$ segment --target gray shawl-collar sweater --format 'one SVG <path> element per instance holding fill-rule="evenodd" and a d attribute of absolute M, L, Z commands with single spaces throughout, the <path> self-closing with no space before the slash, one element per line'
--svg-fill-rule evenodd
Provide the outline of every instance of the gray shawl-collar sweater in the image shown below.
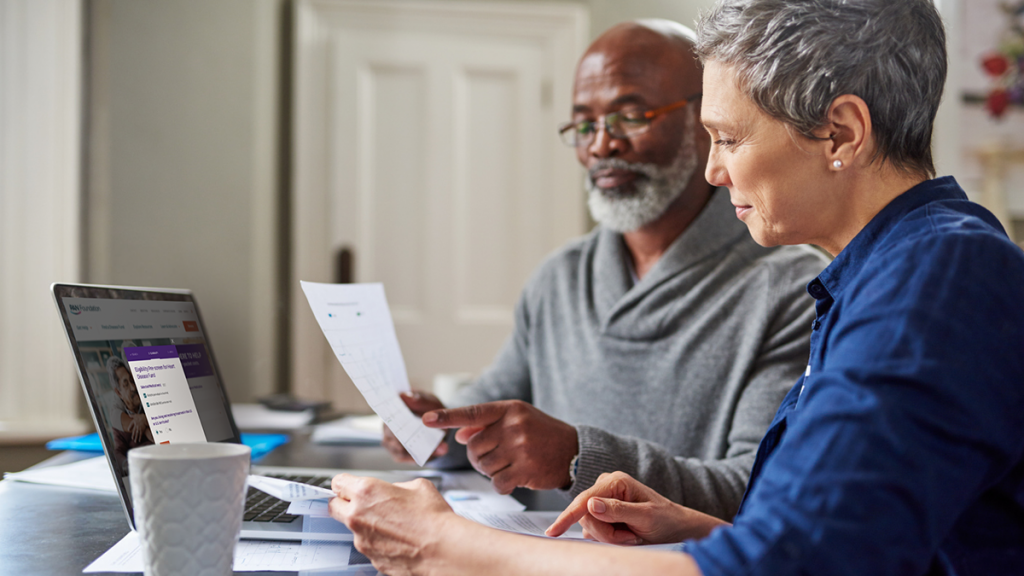
<path fill-rule="evenodd" d="M 623 470 L 677 503 L 729 520 L 737 511 L 760 440 L 784 396 L 806 366 L 813 311 L 805 287 L 828 263 L 821 253 L 807 247 L 762 248 L 752 240 L 744 224 L 736 218 L 726 190 L 717 190 L 704 210 L 635 286 L 628 251 L 620 234 L 599 228 L 548 257 L 530 279 L 516 307 L 514 331 L 494 362 L 475 383 L 461 391 L 455 404 L 462 405 L 505 399 L 528 400 L 543 411 L 576 427 L 580 451 L 576 480 L 569 490 L 572 496 L 591 486 L 601 473 Z"/>

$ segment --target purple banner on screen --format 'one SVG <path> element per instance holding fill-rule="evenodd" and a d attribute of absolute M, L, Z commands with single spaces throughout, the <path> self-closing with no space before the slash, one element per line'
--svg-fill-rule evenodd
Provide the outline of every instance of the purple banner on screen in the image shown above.
<path fill-rule="evenodd" d="M 129 362 L 156 359 L 175 358 L 179 356 L 175 346 L 171 345 L 163 345 L 161 346 L 135 347 L 127 347 L 123 348 L 125 360 Z"/>
<path fill-rule="evenodd" d="M 177 354 L 181 361 L 184 373 L 187 379 L 212 375 L 213 371 L 210 363 L 205 345 L 201 344 L 188 344 L 186 345 L 176 345 Z"/>

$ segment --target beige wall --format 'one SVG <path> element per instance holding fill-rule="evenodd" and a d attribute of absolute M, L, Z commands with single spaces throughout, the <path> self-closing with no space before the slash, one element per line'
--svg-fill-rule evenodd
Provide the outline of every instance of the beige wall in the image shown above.
<path fill-rule="evenodd" d="M 280 136 L 282 30 L 286 24 L 287 0 L 162 0 L 154 3 L 135 0 L 92 0 L 89 10 L 89 123 L 87 215 L 88 227 L 87 279 L 92 282 L 191 288 L 196 292 L 232 401 L 246 401 L 276 390 L 283 370 L 285 333 L 281 330 L 284 299 L 279 251 L 288 236 L 279 207 L 287 188 L 278 184 L 281 155 L 287 150 Z M 708 0 L 587 0 L 594 36 L 622 19 L 669 17 L 691 25 L 699 9 L 712 3 Z"/>
<path fill-rule="evenodd" d="M 232 401 L 240 401 L 271 392 L 276 384 L 277 248 L 279 244 L 277 170 L 277 45 L 281 3 L 277 0 L 177 0 L 169 1 L 97 0 L 90 5 L 90 101 L 87 277 L 93 282 L 133 285 L 185 287 L 195 290 Z"/>

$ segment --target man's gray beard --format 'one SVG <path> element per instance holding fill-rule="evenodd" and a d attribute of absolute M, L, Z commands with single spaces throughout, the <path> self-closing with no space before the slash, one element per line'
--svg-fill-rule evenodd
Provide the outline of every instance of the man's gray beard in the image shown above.
<path fill-rule="evenodd" d="M 586 179 L 586 188 L 588 192 L 588 205 L 592 218 L 606 228 L 620 233 L 634 231 L 652 222 L 661 216 L 672 202 L 677 199 L 689 182 L 698 163 L 695 139 L 691 130 L 687 130 L 679 154 L 672 164 L 666 167 L 660 167 L 651 163 L 631 163 L 615 158 L 599 160 L 588 172 Z M 625 186 L 605 189 L 598 188 L 594 182 L 594 173 L 608 168 L 629 170 L 642 175 Z"/>

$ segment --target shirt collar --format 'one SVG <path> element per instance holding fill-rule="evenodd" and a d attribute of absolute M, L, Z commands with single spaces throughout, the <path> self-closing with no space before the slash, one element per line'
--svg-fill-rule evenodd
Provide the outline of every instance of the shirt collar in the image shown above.
<path fill-rule="evenodd" d="M 869 257 L 895 227 L 912 211 L 936 200 L 955 199 L 963 200 L 967 197 L 952 176 L 945 176 L 920 183 L 898 196 L 877 214 L 815 279 L 808 284 L 808 293 L 817 300 L 838 298 L 842 289 L 850 278 L 857 276 L 864 267 Z"/>

